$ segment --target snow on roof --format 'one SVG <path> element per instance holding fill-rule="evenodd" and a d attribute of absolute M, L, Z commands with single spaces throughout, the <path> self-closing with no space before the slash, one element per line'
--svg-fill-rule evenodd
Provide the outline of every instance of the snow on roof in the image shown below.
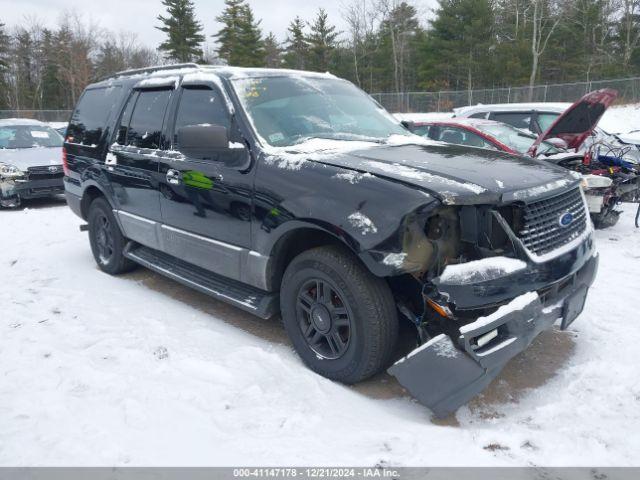
<path fill-rule="evenodd" d="M 6 119 L 0 119 L 0 126 L 28 125 L 37 125 L 42 126 L 47 124 L 45 123 L 34 119 L 18 118 L 10 118 Z"/>
<path fill-rule="evenodd" d="M 417 123 L 424 122 L 429 122 L 433 121 L 449 119 L 453 116 L 453 112 L 428 112 L 424 113 L 395 113 L 392 115 L 401 121 L 415 122 Z"/>
<path fill-rule="evenodd" d="M 105 81 L 126 77 L 131 78 L 149 78 L 182 75 L 201 72 L 204 73 L 212 73 L 234 79 L 249 77 L 288 75 L 296 75 L 308 77 L 325 78 L 337 78 L 329 72 L 318 72 L 299 70 L 267 68 L 241 67 L 209 65 L 189 65 L 179 64 L 176 68 L 164 67 L 159 67 L 155 71 L 152 66 L 147 70 L 135 70 L 119 72 Z"/>
<path fill-rule="evenodd" d="M 635 134 L 625 137 L 633 143 L 636 143 L 639 136 L 637 132 L 640 127 L 640 104 L 628 104 L 630 105 L 613 106 L 605 112 L 598 125 L 600 127 L 607 132 L 618 134 L 626 134 L 632 132 Z"/>
<path fill-rule="evenodd" d="M 523 111 L 531 110 L 557 112 L 563 112 L 572 105 L 572 103 L 558 102 L 534 102 L 530 103 L 519 103 L 497 104 L 480 104 L 473 106 L 468 106 L 453 109 L 456 117 L 465 117 L 476 113 L 489 112 L 494 112 L 498 111 L 503 112 Z"/>
<path fill-rule="evenodd" d="M 167 76 L 157 76 L 140 80 L 135 86 L 136 88 L 147 87 L 165 87 L 172 86 L 176 89 L 180 79 L 177 75 L 169 75 Z"/>

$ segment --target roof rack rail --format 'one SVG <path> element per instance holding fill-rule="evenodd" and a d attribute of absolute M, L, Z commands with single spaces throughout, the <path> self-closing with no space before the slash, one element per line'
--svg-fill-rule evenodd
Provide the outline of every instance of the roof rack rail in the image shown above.
<path fill-rule="evenodd" d="M 163 65 L 140 68 L 121 71 L 104 77 L 103 80 L 123 75 L 129 75 L 145 73 L 150 73 L 158 71 L 167 70 L 172 70 L 181 68 L 196 67 L 200 67 L 201 65 L 194 63 L 181 63 L 179 64 Z"/>

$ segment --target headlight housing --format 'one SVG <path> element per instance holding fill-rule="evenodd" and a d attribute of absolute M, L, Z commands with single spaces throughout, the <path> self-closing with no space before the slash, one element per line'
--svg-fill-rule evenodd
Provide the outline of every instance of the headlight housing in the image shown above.
<path fill-rule="evenodd" d="M 604 176 L 587 174 L 588 175 L 583 175 L 583 179 L 582 181 L 583 189 L 598 188 L 606 188 L 611 186 L 613 182 L 613 179 Z"/>
<path fill-rule="evenodd" d="M 25 173 L 17 167 L 13 165 L 5 163 L 0 162 L 0 177 L 9 178 L 14 178 L 21 177 L 25 175 Z"/>

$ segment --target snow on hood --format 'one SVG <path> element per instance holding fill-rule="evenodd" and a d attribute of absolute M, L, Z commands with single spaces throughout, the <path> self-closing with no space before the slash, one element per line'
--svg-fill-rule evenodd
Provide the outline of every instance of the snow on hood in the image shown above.
<path fill-rule="evenodd" d="M 563 189 L 580 182 L 566 169 L 541 160 L 531 159 L 488 150 L 451 145 L 431 141 L 415 135 L 400 135 L 391 137 L 383 144 L 365 141 L 345 141 L 312 139 L 292 147 L 265 147 L 265 162 L 283 169 L 298 170 L 310 162 L 337 166 L 349 171 L 369 174 L 409 184 L 423 189 L 446 204 L 476 204 L 518 200 L 551 193 L 555 190 Z"/>
<path fill-rule="evenodd" d="M 22 170 L 32 167 L 39 166 L 58 165 L 62 165 L 62 148 L 58 147 L 33 147 L 35 148 L 13 149 L 0 149 L 0 162 L 16 166 Z"/>
<path fill-rule="evenodd" d="M 274 164 L 281 168 L 291 170 L 299 170 L 305 162 L 314 160 L 318 161 L 343 154 L 370 149 L 378 148 L 382 145 L 434 145 L 438 143 L 413 134 L 405 135 L 392 135 L 383 143 L 364 140 L 341 140 L 317 138 L 312 138 L 298 144 L 291 146 L 277 147 L 265 146 L 264 150 L 267 155 L 266 162 L 270 164 Z"/>

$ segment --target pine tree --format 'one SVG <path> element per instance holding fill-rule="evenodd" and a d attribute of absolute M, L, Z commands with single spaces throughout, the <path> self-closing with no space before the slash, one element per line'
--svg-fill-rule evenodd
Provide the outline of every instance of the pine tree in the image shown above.
<path fill-rule="evenodd" d="M 202 55 L 201 45 L 205 38 L 202 34 L 202 25 L 196 20 L 195 15 L 193 2 L 189 0 L 163 0 L 162 4 L 167 8 L 168 17 L 158 16 L 157 19 L 161 21 L 164 26 L 154 27 L 167 34 L 167 39 L 159 46 L 159 50 L 163 51 L 169 59 L 181 62 L 188 62 L 201 59 Z"/>
<path fill-rule="evenodd" d="M 259 26 L 262 21 L 256 21 L 252 10 L 249 5 L 244 5 L 243 10 L 243 14 L 240 32 L 240 40 L 244 48 L 244 58 L 240 66 L 253 67 L 262 67 L 265 63 L 265 52 L 264 43 L 262 39 L 262 33 Z"/>
<path fill-rule="evenodd" d="M 268 36 L 264 39 L 265 62 L 265 66 L 269 68 L 281 68 L 283 60 L 282 55 L 283 51 L 278 41 L 273 32 L 270 32 Z"/>
<path fill-rule="evenodd" d="M 303 20 L 299 17 L 296 17 L 290 24 L 288 28 L 288 36 L 286 42 L 285 49 L 284 62 L 286 67 L 290 68 L 302 70 L 306 67 L 309 57 L 309 45 L 304 30 L 305 25 Z"/>
<path fill-rule="evenodd" d="M 63 102 L 62 86 L 60 80 L 59 69 L 56 63 L 56 41 L 54 32 L 46 28 L 42 35 L 41 48 L 43 60 L 42 83 L 42 88 L 43 108 L 52 109 L 60 108 Z"/>
<path fill-rule="evenodd" d="M 326 12 L 323 8 L 319 8 L 317 16 L 313 23 L 309 25 L 311 30 L 307 40 L 310 47 L 310 62 L 309 69 L 317 71 L 328 71 L 331 65 L 332 55 L 336 48 L 336 39 L 338 35 L 335 26 L 328 24 L 328 16 Z"/>
<path fill-rule="evenodd" d="M 422 59 L 421 72 L 423 86 L 428 88 L 435 80 L 444 80 L 447 88 L 462 89 L 470 89 L 492 84 L 495 61 L 495 13 L 491 0 L 439 0 L 439 5 L 419 57 Z M 505 71 L 499 72 L 504 75 Z"/>
<path fill-rule="evenodd" d="M 264 66 L 265 60 L 265 53 L 260 26 L 260 21 L 256 21 L 250 6 L 246 4 L 244 0 L 225 0 L 225 10 L 215 19 L 224 26 L 213 36 L 219 45 L 216 51 L 219 57 L 225 60 L 227 64 L 235 66 L 254 67 Z"/>

